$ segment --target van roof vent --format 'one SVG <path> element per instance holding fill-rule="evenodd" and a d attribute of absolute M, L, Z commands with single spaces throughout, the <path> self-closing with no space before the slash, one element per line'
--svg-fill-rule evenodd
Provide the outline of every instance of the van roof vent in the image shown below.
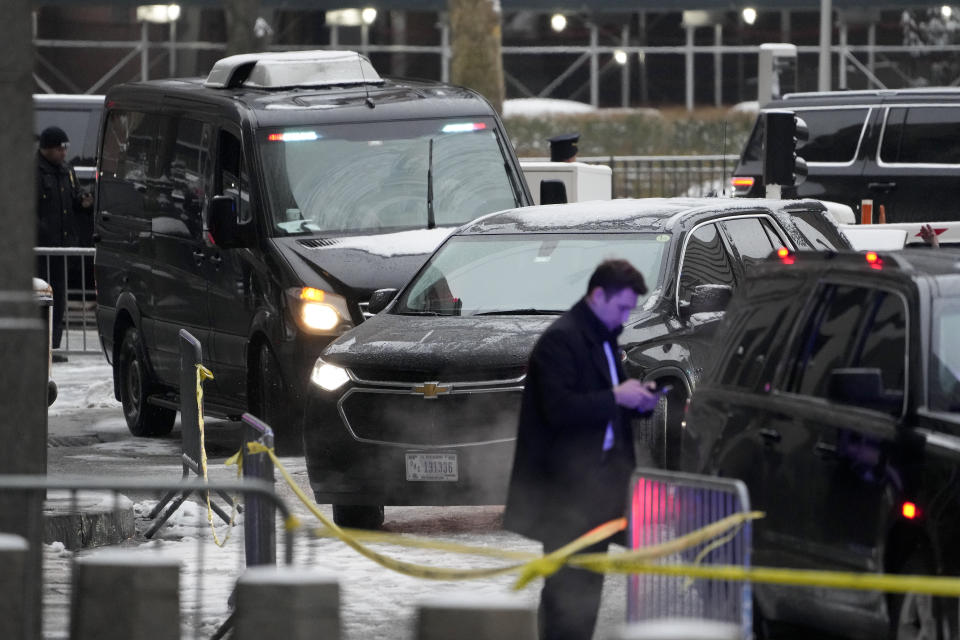
<path fill-rule="evenodd" d="M 205 80 L 204 85 L 213 88 L 224 88 L 249 87 L 275 89 L 305 86 L 312 87 L 351 84 L 381 84 L 383 80 L 366 57 L 352 51 L 315 50 L 307 51 L 243 54 L 226 57 L 216 62 Z"/>
<path fill-rule="evenodd" d="M 304 246 L 311 248 L 316 248 L 328 246 L 332 246 L 338 244 L 338 240 L 334 238 L 311 238 L 307 239 L 303 239 L 299 240 L 299 243 Z"/>

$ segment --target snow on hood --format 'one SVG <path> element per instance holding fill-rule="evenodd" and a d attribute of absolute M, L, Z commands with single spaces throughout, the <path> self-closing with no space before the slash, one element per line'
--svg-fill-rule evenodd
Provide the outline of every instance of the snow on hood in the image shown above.
<path fill-rule="evenodd" d="M 432 253 L 457 227 L 439 227 L 427 230 L 422 229 L 386 234 L 355 236 L 338 239 L 335 246 L 339 248 L 355 249 L 386 257 Z"/>

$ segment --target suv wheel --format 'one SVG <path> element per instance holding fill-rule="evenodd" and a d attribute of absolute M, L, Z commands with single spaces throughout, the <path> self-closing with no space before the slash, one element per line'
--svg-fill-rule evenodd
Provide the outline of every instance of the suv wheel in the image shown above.
<path fill-rule="evenodd" d="M 117 360 L 120 394 L 124 414 L 129 430 L 135 437 L 165 436 L 172 430 L 177 414 L 176 410 L 149 404 L 146 399 L 155 389 L 156 385 L 149 375 L 143 346 L 137 328 L 131 327 L 124 332 Z"/>
<path fill-rule="evenodd" d="M 254 377 L 253 409 L 259 419 L 269 425 L 274 432 L 275 444 L 278 453 L 284 455 L 298 455 L 303 452 L 302 433 L 302 422 L 295 408 L 297 404 L 294 400 L 288 386 L 285 382 L 278 361 L 267 344 L 263 342 L 258 349 Z"/>
<path fill-rule="evenodd" d="M 332 506 L 334 523 L 342 527 L 364 529 L 377 529 L 384 523 L 384 507 L 381 505 L 342 505 L 334 504 Z"/>
<path fill-rule="evenodd" d="M 890 616 L 890 640 L 946 640 L 954 637 L 958 626 L 958 602 L 956 598 L 939 598 L 926 594 L 908 593 L 904 594 L 891 594 L 888 601 Z M 912 554 L 897 573 L 910 575 L 932 575 L 931 567 L 923 548 Z"/>
<path fill-rule="evenodd" d="M 685 391 L 674 388 L 669 394 L 660 396 L 657 406 L 650 415 L 639 418 L 635 423 L 635 439 L 637 443 L 637 462 L 640 467 L 649 464 L 659 469 L 678 470 L 680 465 L 681 430 L 682 413 L 686 398 Z"/>

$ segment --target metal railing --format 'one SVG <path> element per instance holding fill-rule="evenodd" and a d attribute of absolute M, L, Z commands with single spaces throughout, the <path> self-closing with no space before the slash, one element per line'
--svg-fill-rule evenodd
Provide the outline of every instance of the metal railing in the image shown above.
<path fill-rule="evenodd" d="M 94 281 L 93 260 L 96 250 L 91 247 L 35 247 L 34 252 L 37 257 L 38 273 L 53 275 L 67 286 L 67 297 L 62 341 L 57 352 L 64 353 L 98 353 L 101 349 L 97 333 L 96 312 L 96 291 Z"/>

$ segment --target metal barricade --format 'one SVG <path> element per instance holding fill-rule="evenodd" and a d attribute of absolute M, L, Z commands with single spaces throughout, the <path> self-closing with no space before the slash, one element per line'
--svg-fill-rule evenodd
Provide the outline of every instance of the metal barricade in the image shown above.
<path fill-rule="evenodd" d="M 96 291 L 94 281 L 93 261 L 96 249 L 89 247 L 35 247 L 34 252 L 37 257 L 37 270 L 39 275 L 53 286 L 55 295 L 63 295 L 55 290 L 60 283 L 66 283 L 66 307 L 64 313 L 64 323 L 62 340 L 58 352 L 65 353 L 100 353 L 101 347 L 97 333 L 96 310 Z"/>
<path fill-rule="evenodd" d="M 631 480 L 628 543 L 632 549 L 668 542 L 734 514 L 751 511 L 746 486 L 740 480 L 642 468 L 635 471 Z M 628 576 L 627 622 L 667 618 L 692 618 L 730 622 L 741 626 L 744 640 L 752 636 L 752 591 L 749 583 L 641 574 Z M 660 564 L 750 565 L 751 525 L 746 522 L 738 528 L 714 541 L 710 541 L 659 560 Z"/>

